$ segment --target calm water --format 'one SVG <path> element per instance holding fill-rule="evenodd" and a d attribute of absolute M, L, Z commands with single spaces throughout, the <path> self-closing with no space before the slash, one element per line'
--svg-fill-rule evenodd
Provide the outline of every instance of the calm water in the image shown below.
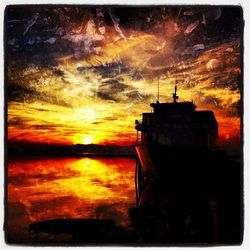
<path fill-rule="evenodd" d="M 51 219 L 66 218 L 85 218 L 114 219 L 117 224 L 125 227 L 129 225 L 128 208 L 135 206 L 134 176 L 135 160 L 131 158 L 54 158 L 17 158 L 9 159 L 8 168 L 8 231 L 11 237 L 20 239 L 27 238 L 30 233 L 27 230 L 29 223 Z"/>

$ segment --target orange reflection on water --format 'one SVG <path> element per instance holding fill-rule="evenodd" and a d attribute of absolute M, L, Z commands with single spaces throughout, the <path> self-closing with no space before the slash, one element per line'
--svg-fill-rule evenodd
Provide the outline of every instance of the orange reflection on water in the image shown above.
<path fill-rule="evenodd" d="M 130 223 L 127 214 L 128 208 L 134 206 L 135 201 L 134 188 L 134 158 L 17 158 L 9 160 L 8 167 L 8 216 L 9 230 L 15 234 L 15 230 L 20 231 L 20 224 L 28 226 L 32 222 L 51 219 L 62 218 L 85 218 L 114 219 L 117 224 L 126 226 Z"/>

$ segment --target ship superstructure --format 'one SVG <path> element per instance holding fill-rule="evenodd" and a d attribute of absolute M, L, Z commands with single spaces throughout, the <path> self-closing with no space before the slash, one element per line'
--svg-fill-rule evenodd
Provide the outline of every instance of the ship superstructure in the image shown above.
<path fill-rule="evenodd" d="M 196 111 L 196 105 L 192 102 L 177 102 L 178 98 L 177 91 L 177 87 L 175 84 L 175 91 L 173 94 L 173 103 L 153 103 L 150 105 L 153 109 L 153 113 L 142 113 L 142 123 L 136 122 L 136 130 L 141 132 L 141 145 L 154 144 L 163 145 L 171 147 L 176 146 L 195 147 L 211 149 L 215 148 L 218 135 L 218 124 L 212 111 Z"/>

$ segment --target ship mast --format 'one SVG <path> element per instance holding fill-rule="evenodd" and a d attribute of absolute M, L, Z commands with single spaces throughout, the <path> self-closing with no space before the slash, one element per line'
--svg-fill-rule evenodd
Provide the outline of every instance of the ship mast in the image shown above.
<path fill-rule="evenodd" d="M 157 95 L 157 100 L 158 98 L 157 102 L 159 102 L 159 70 L 158 72 L 158 82 Z"/>
<path fill-rule="evenodd" d="M 175 91 L 176 92 L 172 93 L 174 102 L 175 104 L 177 102 L 179 97 L 178 98 L 177 91 L 177 80 L 175 83 Z"/>

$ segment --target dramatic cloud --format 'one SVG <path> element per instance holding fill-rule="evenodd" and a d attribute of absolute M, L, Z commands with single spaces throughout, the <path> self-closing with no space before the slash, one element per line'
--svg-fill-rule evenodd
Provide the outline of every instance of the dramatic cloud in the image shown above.
<path fill-rule="evenodd" d="M 6 13 L 7 54 L 8 120 L 8 136 L 10 141 L 55 142 L 70 144 L 89 142 L 95 143 L 130 144 L 135 143 L 134 120 L 140 118 L 142 113 L 151 111 L 149 104 L 157 100 L 157 85 L 160 90 L 160 101 L 171 101 L 171 95 L 175 82 L 178 81 L 178 93 L 181 101 L 193 100 L 199 109 L 210 109 L 214 111 L 219 123 L 219 134 L 221 139 L 239 138 L 240 124 L 240 89 L 242 84 L 241 69 L 241 51 L 240 42 L 242 16 L 240 8 L 202 7 L 116 8 L 107 8 L 38 6 L 40 7 L 9 7 Z"/>

